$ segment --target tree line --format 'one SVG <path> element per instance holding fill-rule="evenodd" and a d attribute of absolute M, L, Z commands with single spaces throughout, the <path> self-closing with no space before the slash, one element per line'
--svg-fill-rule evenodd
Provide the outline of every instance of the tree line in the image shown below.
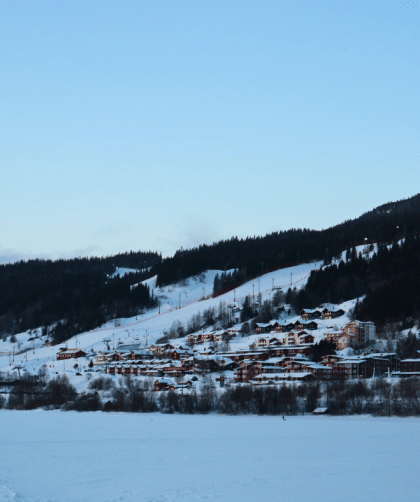
<path fill-rule="evenodd" d="M 383 416 L 420 416 L 420 378 L 413 377 L 390 382 L 384 377 L 370 380 L 323 382 L 311 382 L 294 385 L 247 386 L 241 385 L 229 386 L 223 389 L 217 389 L 213 380 L 209 376 L 204 377 L 200 390 L 183 393 L 172 391 L 153 392 L 151 379 L 138 379 L 127 377 L 118 380 L 102 376 L 92 380 L 87 393 L 79 394 L 65 374 L 49 380 L 44 373 L 41 379 L 29 376 L 18 382 L 8 399 L 0 394 L 0 408 L 28 410 L 37 408 L 87 411 L 151 412 L 197 414 L 216 413 L 232 415 L 248 414 L 267 415 L 295 415 L 313 412 L 320 405 L 326 406 L 331 415 L 369 414 Z"/>
<path fill-rule="evenodd" d="M 246 270 L 242 269 L 240 270 L 238 269 L 231 272 L 222 272 L 220 275 L 216 273 L 213 284 L 213 296 L 217 296 L 233 288 L 237 285 L 241 284 L 245 281 L 246 277 Z"/>
<path fill-rule="evenodd" d="M 416 236 L 409 236 L 401 243 L 394 242 L 391 247 L 380 243 L 370 259 L 366 254 L 373 249 L 367 246 L 365 254 L 357 254 L 353 248 L 347 254 L 347 260 L 332 264 L 319 270 L 312 271 L 305 287 L 299 291 L 289 289 L 286 296 L 286 302 L 291 304 L 296 311 L 305 308 L 315 308 L 324 302 L 339 303 L 366 295 L 364 299 L 356 304 L 354 311 L 354 317 L 363 321 L 372 321 L 381 326 L 387 323 L 412 317 L 420 318 L 420 238 Z"/>
<path fill-rule="evenodd" d="M 203 245 L 190 249 L 177 251 L 174 256 L 164 259 L 153 268 L 157 276 L 157 286 L 164 286 L 201 273 L 206 270 L 219 270 L 242 269 L 246 278 L 272 269 L 307 261 L 320 260 L 330 261 L 344 250 L 356 245 L 364 243 L 366 239 L 373 242 L 389 242 L 407 235 L 417 235 L 420 224 L 420 194 L 408 199 L 390 203 L 380 206 L 354 220 L 348 220 L 340 224 L 321 231 L 305 229 L 291 229 L 286 231 L 274 232 L 265 236 L 257 236 L 240 239 L 236 237 L 209 245 Z"/>

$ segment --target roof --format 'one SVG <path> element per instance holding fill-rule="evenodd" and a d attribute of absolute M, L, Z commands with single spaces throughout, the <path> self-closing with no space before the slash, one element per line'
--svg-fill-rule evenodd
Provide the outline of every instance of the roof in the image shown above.
<path fill-rule="evenodd" d="M 320 414 L 322 413 L 326 413 L 328 410 L 328 408 L 324 407 L 319 407 L 317 408 L 312 412 L 316 414 L 318 413 Z"/>
<path fill-rule="evenodd" d="M 158 382 L 162 384 L 163 383 L 164 383 L 168 385 L 175 385 L 172 379 L 168 378 L 160 378 L 156 380 Z"/>
<path fill-rule="evenodd" d="M 312 363 L 307 363 L 308 366 L 315 369 L 320 369 L 330 371 L 332 371 L 332 367 L 323 365 L 322 364 Z"/>
<path fill-rule="evenodd" d="M 338 361 L 337 361 L 336 365 L 354 364 L 358 364 L 365 363 L 366 361 L 366 359 L 359 360 L 351 359 L 353 360 L 346 359 L 348 360 Z"/>

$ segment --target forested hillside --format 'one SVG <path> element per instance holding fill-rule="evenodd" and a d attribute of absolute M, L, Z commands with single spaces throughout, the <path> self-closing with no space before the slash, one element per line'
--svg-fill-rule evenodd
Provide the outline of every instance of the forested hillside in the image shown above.
<path fill-rule="evenodd" d="M 357 256 L 355 250 L 349 253 L 347 262 L 341 261 L 338 265 L 334 264 L 317 271 L 312 271 L 305 288 L 297 292 L 289 290 L 287 299 L 297 311 L 303 308 L 313 308 L 324 302 L 340 303 L 347 300 L 366 295 L 364 299 L 356 305 L 354 314 L 357 319 L 371 321 L 380 326 L 391 321 L 403 320 L 409 317 L 420 317 L 420 236 L 412 236 L 405 239 L 401 244 L 395 243 L 389 247 L 384 244 L 378 244 L 378 250 L 369 258 L 361 253 Z"/>
<path fill-rule="evenodd" d="M 42 326 L 50 326 L 60 321 L 65 321 L 55 326 L 52 332 L 56 341 L 62 341 L 77 333 L 94 328 L 111 318 L 133 315 L 141 309 L 151 304 L 149 290 L 145 285 L 130 289 L 131 285 L 150 277 L 150 273 L 147 269 L 157 263 L 162 258 L 156 253 L 131 252 L 110 257 L 96 258 L 80 258 L 68 260 L 33 260 L 0 266 L 0 332 L 10 334 Z M 131 268 L 141 271 L 120 277 L 111 277 L 117 267 Z"/>
<path fill-rule="evenodd" d="M 361 216 L 325 230 L 294 229 L 272 233 L 263 237 L 234 238 L 209 245 L 203 245 L 193 249 L 177 251 L 174 256 L 164 259 L 156 252 L 134 252 L 99 258 L 81 258 L 70 260 L 33 260 L 0 266 L 0 333 L 9 334 L 42 326 L 49 327 L 56 341 L 61 341 L 75 334 L 98 326 L 108 319 L 133 315 L 154 302 L 147 287 L 142 285 L 132 290 L 130 286 L 157 274 L 156 286 L 164 286 L 209 270 L 237 270 L 231 274 L 222 274 L 215 282 L 215 293 L 218 294 L 263 272 L 313 260 L 324 260 L 326 264 L 346 250 L 349 257 L 354 246 L 374 242 L 381 244 L 377 253 L 369 263 L 362 257 L 354 256 L 349 262 L 332 266 L 311 276 L 307 286 L 300 295 L 289 293 L 289 300 L 297 307 L 311 307 L 326 301 L 339 302 L 367 294 L 366 299 L 356 307 L 359 319 L 369 319 L 381 324 L 388 319 L 414 315 L 420 307 L 419 262 L 420 194 L 411 199 L 385 204 Z M 120 278 L 112 276 L 118 266 L 138 271 Z M 389 252 L 384 244 L 398 241 L 404 237 L 408 238 L 402 247 L 394 246 Z"/>
<path fill-rule="evenodd" d="M 353 246 L 367 242 L 391 242 L 406 235 L 418 234 L 420 226 L 420 194 L 409 199 L 382 205 L 354 220 L 350 220 L 325 230 L 319 231 L 304 229 L 294 229 L 272 233 L 263 237 L 249 237 L 245 239 L 233 238 L 210 245 L 204 245 L 188 250 L 178 250 L 173 257 L 165 259 L 156 266 L 154 270 L 158 275 L 157 286 L 166 285 L 197 274 L 209 269 L 227 270 L 232 269 L 244 269 L 244 278 L 278 267 L 316 259 L 328 260 Z"/>

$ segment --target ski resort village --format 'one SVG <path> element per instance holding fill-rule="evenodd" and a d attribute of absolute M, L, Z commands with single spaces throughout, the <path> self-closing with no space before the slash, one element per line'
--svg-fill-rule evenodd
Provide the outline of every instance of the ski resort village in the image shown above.
<path fill-rule="evenodd" d="M 397 379 L 420 374 L 420 353 L 415 350 L 411 358 L 401 360 L 384 339 L 378 339 L 374 322 L 360 322 L 351 316 L 357 299 L 336 305 L 325 303 L 314 309 L 304 308 L 295 313 L 287 302 L 287 291 L 297 291 L 305 285 L 311 271 L 321 267 L 323 262 L 313 262 L 273 271 L 254 278 L 222 294 L 214 294 L 214 286 L 223 271 L 210 271 L 177 284 L 159 288 L 154 277 L 145 281 L 158 301 L 157 307 L 132 318 L 115 319 L 96 329 L 76 336 L 59 345 L 53 345 L 48 334 L 38 329 L 16 335 L 12 341 L 1 342 L 0 367 L 4 397 L 26 375 L 56 377 L 64 374 L 79 393 L 89 393 L 96 378 L 102 377 L 118 381 L 129 378 L 143 382 L 144 388 L 158 392 L 171 391 L 182 394 L 199 392 L 204 385 L 212 384 L 215 389 L 231 389 L 238 386 L 277 387 L 315 381 L 321 382 L 368 379 L 383 377 Z M 106 398 L 108 409 L 113 409 L 114 403 L 111 394 Z M 122 275 L 129 270 L 118 270 Z"/>

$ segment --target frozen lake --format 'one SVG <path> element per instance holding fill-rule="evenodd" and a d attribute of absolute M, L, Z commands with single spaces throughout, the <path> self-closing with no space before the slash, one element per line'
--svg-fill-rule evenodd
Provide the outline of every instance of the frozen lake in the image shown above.
<path fill-rule="evenodd" d="M 300 501 L 411 501 L 419 500 L 420 489 L 417 480 L 420 457 L 420 419 L 353 417 L 288 417 L 284 423 L 280 417 L 231 416 L 189 416 L 183 415 L 52 412 L 0 411 L 0 501 L 40 502 L 65 501 L 87 501 L 100 502 L 123 501 L 168 502 L 209 500 L 228 501 Z"/>

